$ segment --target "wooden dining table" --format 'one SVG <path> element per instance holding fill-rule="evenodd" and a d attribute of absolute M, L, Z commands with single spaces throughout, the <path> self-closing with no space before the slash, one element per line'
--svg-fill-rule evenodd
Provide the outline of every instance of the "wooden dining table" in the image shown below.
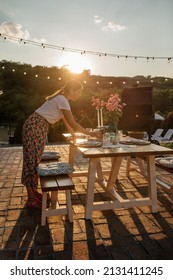
<path fill-rule="evenodd" d="M 155 156 L 160 156 L 164 155 L 173 154 L 173 150 L 168 148 L 163 147 L 155 144 L 149 143 L 145 145 L 137 145 L 123 144 L 119 143 L 108 147 L 107 148 L 102 146 L 98 147 L 84 147 L 80 146 L 81 140 L 77 141 L 70 140 L 69 164 L 73 164 L 74 159 L 75 155 L 74 153 L 76 147 L 83 157 L 88 159 L 88 169 L 84 171 L 75 173 L 71 176 L 87 176 L 86 200 L 85 207 L 85 219 L 91 219 L 93 211 L 114 209 L 121 208 L 128 208 L 144 206 L 150 206 L 153 213 L 158 212 L 157 201 L 156 174 L 155 160 Z M 148 196 L 144 197 L 129 199 L 125 199 L 116 191 L 115 186 L 123 158 L 135 158 L 145 160 L 146 170 L 146 178 L 148 182 Z M 105 201 L 94 201 L 94 190 L 96 182 L 101 186 L 108 195 L 110 199 Z M 110 171 L 106 170 L 106 174 L 108 175 L 106 181 L 104 177 L 105 172 L 102 168 L 101 159 L 103 158 L 111 158 L 111 166 Z"/>

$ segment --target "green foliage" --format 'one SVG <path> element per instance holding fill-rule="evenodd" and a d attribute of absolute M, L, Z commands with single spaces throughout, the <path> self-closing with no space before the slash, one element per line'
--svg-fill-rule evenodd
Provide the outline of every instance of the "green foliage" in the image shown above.
<path fill-rule="evenodd" d="M 69 79 L 76 78 L 84 84 L 83 94 L 77 102 L 71 102 L 72 111 L 76 120 L 84 127 L 91 127 L 93 128 L 97 126 L 97 117 L 95 108 L 91 106 L 91 96 L 97 96 L 103 99 L 108 97 L 112 93 L 117 93 L 121 95 L 124 86 L 123 81 L 129 86 L 134 85 L 138 80 L 141 86 L 151 86 L 151 77 L 137 76 L 133 78 L 125 77 L 104 77 L 91 75 L 90 70 L 86 70 L 82 73 L 77 75 L 72 73 L 65 68 L 49 67 L 37 66 L 33 67 L 28 64 L 22 64 L 5 60 L 0 62 L 0 89 L 3 93 L 0 97 L 0 116 L 1 124 L 9 124 L 15 127 L 15 136 L 19 143 L 21 140 L 21 129 L 24 122 L 29 115 L 44 102 L 46 96 L 50 95 L 65 84 Z M 153 93 L 153 104 L 155 111 L 159 111 L 162 115 L 167 116 L 168 112 L 173 112 L 173 79 L 167 79 L 166 82 L 164 77 L 157 77 L 152 79 Z M 65 131 L 64 125 L 60 122 L 54 126 L 50 126 L 49 139 L 56 139 L 55 135 L 58 131 L 61 133 Z M 172 126 L 173 120 L 171 113 L 166 120 L 166 127 Z"/>
<path fill-rule="evenodd" d="M 159 111 L 163 114 L 166 115 L 168 112 L 173 111 L 173 88 L 154 88 L 153 91 L 153 102 L 155 111 Z"/>
<path fill-rule="evenodd" d="M 168 129 L 173 128 L 173 111 L 169 112 L 166 116 L 166 118 L 164 124 L 164 131 L 165 133 Z"/>
<path fill-rule="evenodd" d="M 173 142 L 165 143 L 163 143 L 162 141 L 161 146 L 168 148 L 173 149 Z"/>

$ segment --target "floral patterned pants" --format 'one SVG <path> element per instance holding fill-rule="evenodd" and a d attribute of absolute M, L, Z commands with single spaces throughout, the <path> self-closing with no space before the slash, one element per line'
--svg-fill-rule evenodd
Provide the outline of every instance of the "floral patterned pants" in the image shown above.
<path fill-rule="evenodd" d="M 47 138 L 47 136 L 49 125 L 48 121 L 43 118 L 43 117 L 36 113 L 33 113 L 26 121 L 24 124 L 22 133 L 23 151 L 23 160 L 22 181 L 21 179 L 22 183 L 23 184 L 27 187 L 37 188 L 38 184 L 38 175 L 36 169 L 41 160 L 42 153 L 43 153 Z"/>

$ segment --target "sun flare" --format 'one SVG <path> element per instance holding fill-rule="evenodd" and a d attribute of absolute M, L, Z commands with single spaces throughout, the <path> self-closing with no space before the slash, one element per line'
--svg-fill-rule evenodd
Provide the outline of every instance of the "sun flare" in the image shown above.
<path fill-rule="evenodd" d="M 85 70 L 90 70 L 91 68 L 90 62 L 87 56 L 75 53 L 70 53 L 66 54 L 63 54 L 60 58 L 57 64 L 58 64 L 59 67 L 66 67 L 70 71 L 77 74 L 81 73 Z"/>

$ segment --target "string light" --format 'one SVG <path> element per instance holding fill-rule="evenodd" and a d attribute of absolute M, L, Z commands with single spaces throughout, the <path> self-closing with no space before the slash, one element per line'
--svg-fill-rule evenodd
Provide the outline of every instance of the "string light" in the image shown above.
<path fill-rule="evenodd" d="M 41 47 L 44 51 L 45 47 L 45 46 L 42 42 Z"/>
<path fill-rule="evenodd" d="M 109 84 L 110 86 L 114 84 L 113 83 L 112 81 L 107 81 L 107 82 L 102 80 L 100 81 L 97 80 L 95 83 L 97 84 L 95 85 L 102 85 L 100 86 L 104 85 L 104 87 L 107 83 L 107 85 Z M 167 78 L 166 79 L 165 77 L 164 82 L 173 81 L 173 79 Z M 142 85 L 143 81 L 140 82 L 138 79 L 136 82 L 137 86 L 138 85 L 141 83 Z M 3 66 L 0 68 L 4 71 L 6 70 L 4 69 L 11 70 L 6 68 L 5 67 L 5 66 Z M 46 76 L 48 77 L 43 77 L 48 80 L 52 79 L 51 76 Z M 127 84 L 129 84 L 125 81 L 123 81 L 122 84 L 124 87 Z M 89 82 L 85 80 L 84 79 L 83 84 L 87 84 Z M 12 68 L 11 71 L 14 72 L 16 72 L 16 69 Z M 34 77 L 37 78 L 40 76 L 37 74 L 35 74 Z M 149 81 L 148 82 L 154 83 L 154 80 L 152 79 Z M 63 79 L 60 77 L 58 77 L 58 80 L 60 81 Z M 25 72 L 22 73 L 26 76 L 27 74 L 26 70 Z M 54 77 L 53 78 L 54 80 Z M 130 83 L 131 85 L 131 82 Z"/>
<path fill-rule="evenodd" d="M 25 45 L 28 44 L 41 47 L 43 49 L 49 48 L 52 49 L 63 51 L 79 53 L 82 55 L 84 54 L 95 55 L 101 57 L 114 57 L 119 59 L 120 58 L 125 58 L 125 60 L 130 59 L 135 59 L 136 62 L 138 58 L 139 59 L 147 59 L 148 62 L 151 58 L 154 62 L 155 59 L 166 60 L 167 60 L 169 64 L 173 58 L 173 57 L 163 57 L 159 56 L 155 57 L 131 55 L 118 54 L 112 53 L 97 52 L 88 50 L 84 50 L 72 48 L 68 48 L 63 46 L 54 45 L 50 44 L 42 43 L 36 41 L 28 40 L 21 38 L 3 34 L 0 33 L 0 37 L 5 41 L 8 40 L 17 42 L 22 43 Z"/>

